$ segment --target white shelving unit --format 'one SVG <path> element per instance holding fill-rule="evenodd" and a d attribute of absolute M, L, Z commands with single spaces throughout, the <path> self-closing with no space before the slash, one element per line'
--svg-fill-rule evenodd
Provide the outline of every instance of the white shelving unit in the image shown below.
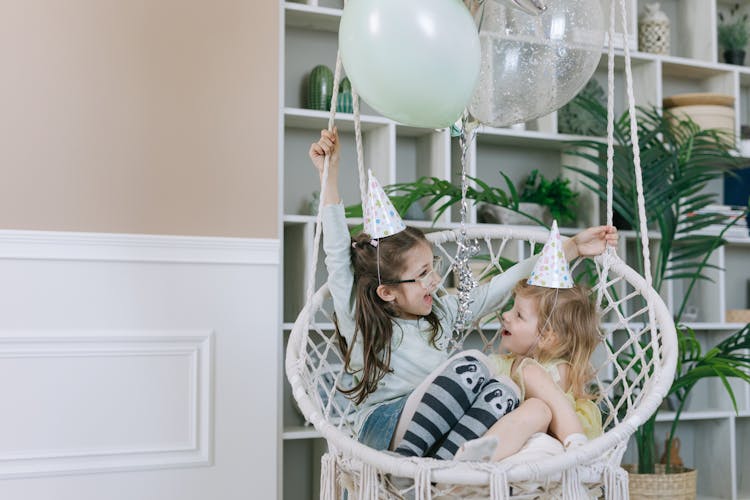
<path fill-rule="evenodd" d="M 284 317 L 283 334 L 286 340 L 293 322 L 304 301 L 315 219 L 308 211 L 313 192 L 319 188 L 318 178 L 306 155 L 310 143 L 327 124 L 328 113 L 304 109 L 306 76 L 316 64 L 334 67 L 337 48 L 337 32 L 344 0 L 309 0 L 303 3 L 282 1 L 285 22 L 283 68 L 284 170 L 282 191 L 284 214 Z M 721 64 L 716 38 L 717 12 L 731 4 L 722 0 L 661 0 L 661 6 L 671 19 L 671 55 L 659 56 L 636 51 L 636 13 L 641 11 L 646 0 L 629 0 L 630 32 L 636 103 L 644 106 L 661 103 L 663 96 L 689 92 L 719 92 L 735 95 L 736 133 L 739 138 L 740 125 L 750 123 L 750 67 Z M 739 414 L 735 414 L 720 382 L 706 381 L 694 390 L 690 405 L 683 414 L 678 432 L 682 445 L 680 453 L 687 466 L 698 468 L 698 498 L 750 499 L 750 386 L 735 384 Z M 362 120 L 366 164 L 383 184 L 410 181 L 424 175 L 456 180 L 460 167 L 458 145 L 445 130 L 436 131 L 403 126 L 383 117 L 363 103 Z M 572 162 L 563 153 L 567 141 L 579 138 L 557 133 L 557 118 L 555 113 L 526 124 L 524 130 L 481 127 L 470 153 L 469 174 L 504 187 L 499 169 L 517 181 L 535 167 L 547 176 L 568 175 L 561 166 Z M 705 348 L 712 345 L 743 325 L 725 323 L 724 311 L 748 307 L 748 284 L 750 280 L 750 238 L 738 238 L 715 252 L 711 260 L 726 270 L 714 274 L 714 282 L 700 283 L 691 300 L 699 315 L 691 324 Z M 326 445 L 312 428 L 305 425 L 285 384 L 283 423 L 284 498 L 291 500 L 317 499 L 318 493 L 319 457 Z M 342 141 L 341 191 L 346 204 L 359 201 L 352 115 L 336 114 Z M 581 226 L 599 223 L 599 201 L 582 187 L 579 220 Z M 618 51 L 616 66 L 616 113 L 621 115 L 626 106 L 623 52 Z M 412 221 L 408 223 L 428 230 L 457 226 L 458 214 L 447 212 L 434 226 L 428 221 Z M 662 295 L 670 308 L 678 307 L 682 291 L 681 284 L 666 281 Z M 634 232 L 622 231 L 621 257 L 634 258 Z M 664 436 L 671 420 L 670 412 L 659 413 L 657 435 Z M 595 77 L 606 89 L 606 56 L 605 51 Z M 325 270 L 321 260 L 316 284 L 324 282 Z M 635 462 L 633 444 L 626 455 L 626 461 Z M 472 224 L 477 220 L 473 209 L 469 215 Z M 576 228 L 563 228 L 563 233 L 572 234 Z M 710 186 L 721 195 L 722 185 Z M 750 0 L 743 0 L 744 8 L 750 10 Z M 659 234 L 650 234 L 657 241 Z"/>

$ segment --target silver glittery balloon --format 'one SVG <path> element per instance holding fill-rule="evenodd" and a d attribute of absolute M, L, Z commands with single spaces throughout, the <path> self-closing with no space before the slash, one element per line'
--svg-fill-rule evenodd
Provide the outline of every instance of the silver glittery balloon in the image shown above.
<path fill-rule="evenodd" d="M 479 29 L 481 48 L 481 61 L 480 78 L 468 108 L 471 114 L 482 123 L 499 127 L 527 121 L 550 113 L 571 100 L 584 86 L 593 74 L 600 60 L 604 39 L 604 22 L 600 0 L 548 0 L 546 9 L 541 15 L 531 15 L 518 8 L 508 6 L 506 0 L 502 3 L 495 1 L 484 1 L 476 11 L 474 17 Z"/>

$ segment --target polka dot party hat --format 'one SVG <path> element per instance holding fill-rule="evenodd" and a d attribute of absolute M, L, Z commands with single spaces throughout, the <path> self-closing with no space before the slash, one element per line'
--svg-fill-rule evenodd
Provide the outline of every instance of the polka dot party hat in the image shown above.
<path fill-rule="evenodd" d="M 397 233 L 405 229 L 405 225 L 403 221 L 379 183 L 373 175 L 371 170 L 368 170 L 368 190 L 364 210 L 364 232 L 370 235 L 371 239 L 377 239 Z"/>
<path fill-rule="evenodd" d="M 530 285 L 552 288 L 572 288 L 574 285 L 568 264 L 564 254 L 562 242 L 556 221 L 553 222 L 548 241 L 545 245 L 537 262 L 527 282 Z"/>

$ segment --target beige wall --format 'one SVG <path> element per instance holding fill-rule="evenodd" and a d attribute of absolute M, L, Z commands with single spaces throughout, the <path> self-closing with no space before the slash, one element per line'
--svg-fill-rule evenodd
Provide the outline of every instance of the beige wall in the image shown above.
<path fill-rule="evenodd" d="M 5 0 L 0 5 L 0 229 L 25 229 L 278 238 L 278 2 L 237 0 Z"/>

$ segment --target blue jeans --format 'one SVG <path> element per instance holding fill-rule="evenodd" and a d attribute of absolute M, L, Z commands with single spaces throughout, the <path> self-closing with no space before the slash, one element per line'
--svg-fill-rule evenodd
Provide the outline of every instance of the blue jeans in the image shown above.
<path fill-rule="evenodd" d="M 389 446 L 408 396 L 404 396 L 388 403 L 384 403 L 375 410 L 368 416 L 359 433 L 358 440 L 359 442 L 377 450 L 387 450 Z"/>

